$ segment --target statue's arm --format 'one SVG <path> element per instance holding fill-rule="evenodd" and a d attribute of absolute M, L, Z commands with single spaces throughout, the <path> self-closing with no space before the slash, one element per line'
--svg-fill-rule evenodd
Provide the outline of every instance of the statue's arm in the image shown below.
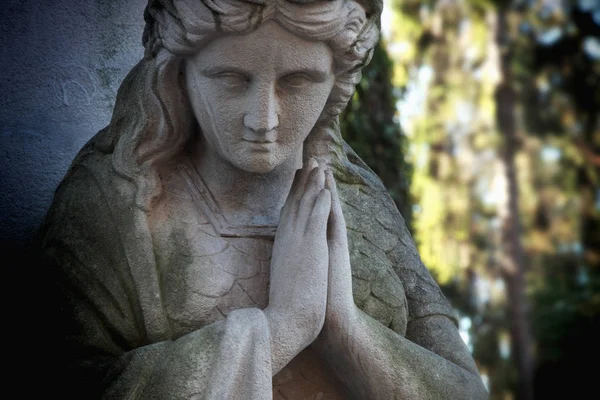
<path fill-rule="evenodd" d="M 487 399 L 488 395 L 473 360 L 452 319 L 444 314 L 446 304 L 437 287 L 418 259 L 409 257 L 416 251 L 400 252 L 405 255 L 398 258 L 405 272 L 400 279 L 412 282 L 407 292 L 410 314 L 405 337 L 400 335 L 369 316 L 355 305 L 352 293 L 352 280 L 345 222 L 334 181 L 331 176 L 327 182 L 332 191 L 332 212 L 329 222 L 329 280 L 326 322 L 316 346 L 339 379 L 344 382 L 351 396 L 358 399 Z M 403 238 L 400 243 L 411 243 L 410 238 Z"/>
<path fill-rule="evenodd" d="M 356 398 L 367 399 L 391 399 L 395 398 L 418 399 L 487 399 L 488 395 L 474 364 L 452 321 L 444 316 L 430 316 L 409 323 L 407 337 L 399 335 L 356 308 L 353 318 L 347 322 L 347 326 L 336 329 L 325 329 L 320 338 L 323 344 L 321 348 L 327 362 Z"/>
<path fill-rule="evenodd" d="M 52 370 L 62 367 L 64 380 L 54 379 L 59 398 L 155 399 L 220 399 L 271 398 L 271 365 L 269 328 L 265 314 L 259 309 L 234 310 L 226 319 L 204 327 L 179 338 L 169 338 L 153 343 L 144 335 L 144 323 L 136 296 L 138 289 L 133 282 L 123 247 L 136 244 L 122 242 L 105 194 L 89 170 L 75 167 L 57 193 L 45 227 L 43 251 L 43 264 L 49 287 L 48 306 L 54 315 L 53 324 L 46 328 L 54 334 L 47 336 L 50 348 L 47 363 Z"/>

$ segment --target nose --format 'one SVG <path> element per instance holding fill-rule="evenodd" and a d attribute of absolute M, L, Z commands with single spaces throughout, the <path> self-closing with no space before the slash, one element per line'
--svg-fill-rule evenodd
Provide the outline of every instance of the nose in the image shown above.
<path fill-rule="evenodd" d="M 266 86 L 257 88 L 255 95 L 250 97 L 247 111 L 244 117 L 244 125 L 249 129 L 257 133 L 262 134 L 274 130 L 279 124 L 279 106 L 274 87 L 270 87 L 265 85 Z"/>

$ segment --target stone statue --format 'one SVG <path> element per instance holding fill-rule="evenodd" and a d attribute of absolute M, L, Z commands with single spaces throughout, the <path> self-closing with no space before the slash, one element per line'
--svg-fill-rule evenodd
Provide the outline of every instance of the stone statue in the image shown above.
<path fill-rule="evenodd" d="M 57 327 L 66 343 L 59 354 L 67 360 L 69 387 L 83 390 L 72 398 L 147 399 L 480 399 L 488 397 L 474 362 L 458 333 L 452 308 L 420 260 L 404 221 L 378 178 L 341 138 L 338 117 L 350 98 L 377 41 L 382 0 L 150 0 L 145 12 L 144 57 L 121 84 L 110 125 L 92 138 L 77 156 L 57 191 L 43 229 L 43 262 L 59 282 Z"/>

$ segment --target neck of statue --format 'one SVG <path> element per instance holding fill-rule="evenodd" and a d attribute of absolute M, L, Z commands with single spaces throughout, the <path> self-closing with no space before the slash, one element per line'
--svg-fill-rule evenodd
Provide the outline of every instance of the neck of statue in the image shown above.
<path fill-rule="evenodd" d="M 243 170 L 233 165 L 203 143 L 199 143 L 193 155 L 193 162 L 198 173 L 208 188 L 224 216 L 227 220 L 236 225 L 257 226 L 277 226 L 279 219 L 280 211 L 284 204 L 290 189 L 296 170 L 302 166 L 302 149 L 276 168 L 268 173 L 254 173 Z"/>

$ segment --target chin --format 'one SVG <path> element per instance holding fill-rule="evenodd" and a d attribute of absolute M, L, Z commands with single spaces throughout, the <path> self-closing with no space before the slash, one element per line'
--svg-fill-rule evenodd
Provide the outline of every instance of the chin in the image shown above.
<path fill-rule="evenodd" d="M 238 161 L 234 165 L 238 168 L 248 172 L 259 174 L 266 174 L 276 169 L 281 163 L 274 159 L 266 157 L 254 157 L 251 159 Z"/>

